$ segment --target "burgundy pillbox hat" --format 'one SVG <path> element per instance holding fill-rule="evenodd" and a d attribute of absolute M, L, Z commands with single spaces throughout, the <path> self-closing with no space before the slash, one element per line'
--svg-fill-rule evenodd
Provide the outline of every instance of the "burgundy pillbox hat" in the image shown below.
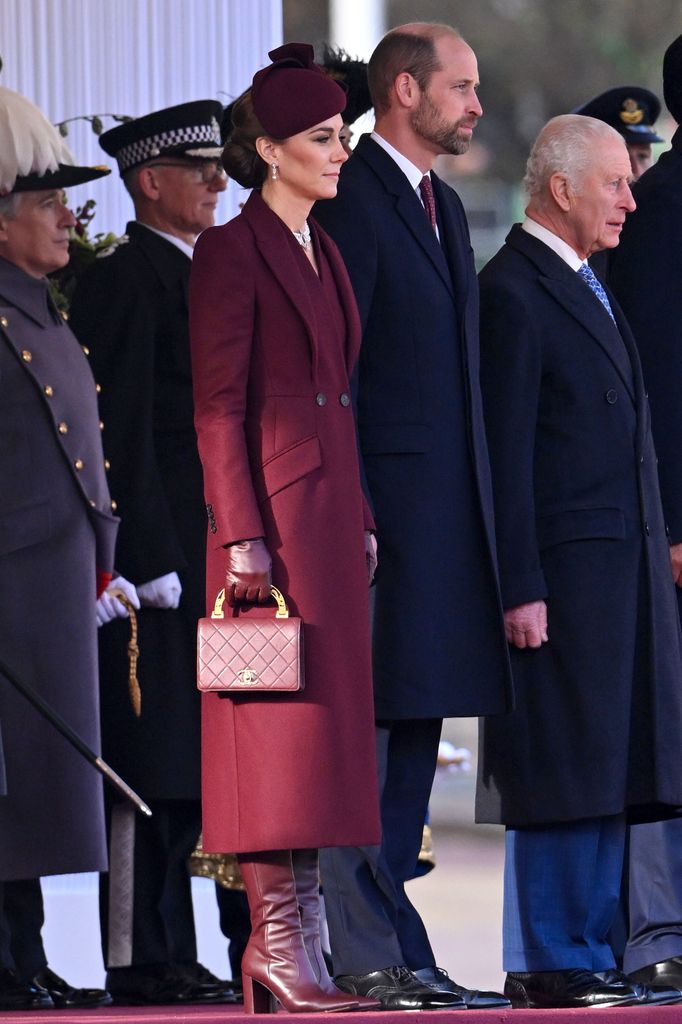
<path fill-rule="evenodd" d="M 252 97 L 253 109 L 265 132 L 273 139 L 284 139 L 310 128 L 328 118 L 342 112 L 346 105 L 346 91 L 314 62 L 314 52 L 312 46 L 302 43 L 289 43 L 272 50 L 268 54 L 273 63 L 255 74 L 252 84 Z"/>

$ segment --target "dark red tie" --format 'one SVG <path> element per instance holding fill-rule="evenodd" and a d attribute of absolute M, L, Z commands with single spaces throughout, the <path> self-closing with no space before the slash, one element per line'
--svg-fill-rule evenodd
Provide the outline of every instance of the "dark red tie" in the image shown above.
<path fill-rule="evenodd" d="M 436 211 L 435 198 L 432 183 L 429 174 L 425 174 L 422 179 L 419 187 L 425 210 L 434 231 L 438 230 L 437 229 Z"/>

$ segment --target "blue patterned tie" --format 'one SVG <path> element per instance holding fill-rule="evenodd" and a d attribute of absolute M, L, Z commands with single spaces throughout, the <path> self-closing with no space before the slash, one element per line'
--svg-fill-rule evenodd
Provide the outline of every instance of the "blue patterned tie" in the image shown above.
<path fill-rule="evenodd" d="M 578 271 L 579 276 L 583 279 L 590 289 L 600 301 L 615 324 L 615 319 L 606 293 L 600 282 L 587 263 L 583 263 Z"/>

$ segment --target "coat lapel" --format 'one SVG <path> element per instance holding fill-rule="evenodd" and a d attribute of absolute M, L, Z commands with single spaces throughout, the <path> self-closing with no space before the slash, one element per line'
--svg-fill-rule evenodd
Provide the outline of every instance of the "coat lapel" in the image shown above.
<path fill-rule="evenodd" d="M 447 260 L 443 248 L 431 227 L 420 202 L 408 179 L 392 158 L 369 136 L 363 136 L 356 148 L 353 159 L 363 159 L 382 182 L 387 192 L 395 197 L 396 211 L 416 241 L 433 264 L 451 294 L 453 293 L 453 284 Z"/>
<path fill-rule="evenodd" d="M 450 275 L 459 308 L 463 308 L 466 304 L 469 291 L 469 280 L 475 278 L 475 270 L 467 265 L 466 260 L 471 249 L 468 236 L 463 238 L 462 227 L 456 222 L 453 212 L 452 201 L 448 201 L 443 183 L 436 175 L 432 175 L 433 186 L 438 210 L 439 228 L 441 235 L 441 244 L 445 249 L 450 270 Z"/>
<path fill-rule="evenodd" d="M 361 342 L 361 325 L 357 305 L 348 273 L 338 250 L 332 240 L 315 222 L 311 221 L 319 242 L 320 247 L 328 260 L 336 286 L 346 325 L 345 340 L 345 355 L 346 369 L 350 379 L 359 354 Z"/>
<path fill-rule="evenodd" d="M 164 288 L 174 290 L 179 287 L 184 297 L 186 310 L 189 310 L 189 282 L 191 266 L 191 259 L 174 244 L 138 222 L 130 222 L 126 228 L 126 233 L 144 252 Z"/>
<path fill-rule="evenodd" d="M 253 232 L 257 247 L 264 261 L 290 300 L 293 307 L 302 320 L 309 338 L 314 366 L 317 369 L 316 321 L 310 296 L 300 269 L 290 257 L 288 244 L 284 233 L 289 230 L 277 216 L 264 202 L 259 192 L 254 190 L 244 206 L 242 214 Z"/>
<path fill-rule="evenodd" d="M 546 245 L 516 225 L 507 239 L 507 243 L 527 256 L 536 266 L 540 272 L 540 283 L 566 311 L 586 329 L 613 364 L 632 399 L 636 404 L 634 370 L 628 350 L 618 329 L 599 300 L 572 269 Z"/>

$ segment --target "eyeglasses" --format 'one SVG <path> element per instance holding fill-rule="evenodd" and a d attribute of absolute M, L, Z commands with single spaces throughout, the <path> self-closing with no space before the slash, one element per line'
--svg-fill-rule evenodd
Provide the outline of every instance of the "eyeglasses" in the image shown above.
<path fill-rule="evenodd" d="M 196 181 L 200 181 L 205 184 L 210 184 L 216 180 L 214 179 L 227 180 L 227 175 L 221 164 L 216 160 L 204 160 L 188 162 L 176 161 L 158 161 L 145 165 L 148 167 L 163 167 L 178 168 L 190 172 Z"/>

